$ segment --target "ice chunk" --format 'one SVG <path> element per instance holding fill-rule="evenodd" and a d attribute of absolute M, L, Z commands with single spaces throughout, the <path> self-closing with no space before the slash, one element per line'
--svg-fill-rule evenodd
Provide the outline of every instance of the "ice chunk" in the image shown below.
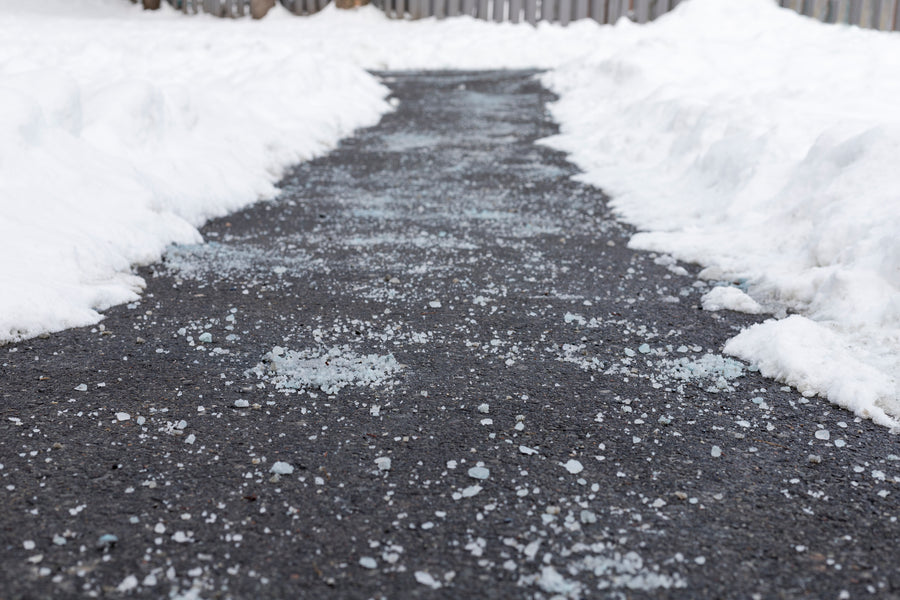
<path fill-rule="evenodd" d="M 755 300 L 739 288 L 727 286 L 714 287 L 701 298 L 701 304 L 704 310 L 710 311 L 729 310 L 751 314 L 761 314 L 766 310 Z"/>
<path fill-rule="evenodd" d="M 489 478 L 490 474 L 490 470 L 484 467 L 477 466 L 469 469 L 468 472 L 469 477 L 480 480 L 485 480 Z"/>
<path fill-rule="evenodd" d="M 565 463 L 559 463 L 571 474 L 578 474 L 582 472 L 584 468 L 581 462 L 575 459 L 571 459 Z"/>
<path fill-rule="evenodd" d="M 286 462 L 281 461 L 277 461 L 270 467 L 270 472 L 275 474 L 282 475 L 291 475 L 294 471 L 294 467 L 290 464 Z"/>

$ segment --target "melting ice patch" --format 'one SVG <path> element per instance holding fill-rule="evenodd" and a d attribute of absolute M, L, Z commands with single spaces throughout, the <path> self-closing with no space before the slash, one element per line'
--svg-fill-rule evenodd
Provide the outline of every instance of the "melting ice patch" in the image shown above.
<path fill-rule="evenodd" d="M 212 242 L 205 244 L 188 244 L 171 246 L 164 255 L 164 265 L 168 273 L 197 280 L 215 279 L 238 274 L 260 273 L 268 271 L 278 275 L 286 273 L 304 273 L 320 266 L 322 260 L 316 260 L 300 249 L 264 248 L 248 244 L 234 245 L 217 242 Z"/>
<path fill-rule="evenodd" d="M 262 362 L 248 372 L 268 381 L 278 389 L 291 390 L 319 390 L 330 395 L 336 394 L 343 388 L 351 385 L 360 386 L 373 386 L 387 383 L 390 376 L 400 371 L 402 367 L 391 354 L 383 355 L 372 354 L 359 355 L 345 345 L 333 347 L 327 350 L 316 349 L 297 351 L 286 350 L 277 346 L 263 357 Z"/>
<path fill-rule="evenodd" d="M 696 359 L 691 359 L 686 357 L 663 361 L 663 365 L 667 375 L 673 379 L 688 382 L 696 382 L 707 385 L 706 392 L 734 391 L 734 386 L 729 382 L 744 375 L 746 367 L 740 362 L 720 355 L 706 354 Z"/>

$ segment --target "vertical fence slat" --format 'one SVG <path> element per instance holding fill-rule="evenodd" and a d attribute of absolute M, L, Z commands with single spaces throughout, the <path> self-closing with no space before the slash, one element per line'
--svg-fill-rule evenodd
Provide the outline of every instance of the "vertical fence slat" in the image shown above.
<path fill-rule="evenodd" d="M 656 0 L 653 13 L 651 14 L 651 18 L 655 19 L 661 16 L 670 10 L 670 0 Z"/>
<path fill-rule="evenodd" d="M 447 0 L 447 17 L 454 17 L 459 16 L 460 12 L 460 0 Z"/>
<path fill-rule="evenodd" d="M 493 20 L 496 22 L 500 22 L 504 21 L 506 0 L 493 0 Z"/>
<path fill-rule="evenodd" d="M 883 4 L 882 0 L 872 0 L 871 27 L 877 29 L 882 29 L 882 20 Z"/>
<path fill-rule="evenodd" d="M 541 9 L 540 18 L 545 21 L 552 22 L 555 20 L 554 9 L 555 0 L 541 0 Z"/>
<path fill-rule="evenodd" d="M 572 6 L 572 0 L 557 0 L 558 19 L 560 24 L 564 26 L 568 25 L 571 20 Z"/>
<path fill-rule="evenodd" d="M 488 14 L 489 0 L 478 0 L 478 4 L 477 19 L 488 20 L 489 16 Z"/>
<path fill-rule="evenodd" d="M 525 21 L 533 25 L 535 25 L 537 21 L 537 0 L 524 0 L 524 17 Z"/>
<path fill-rule="evenodd" d="M 475 0 L 462 0 L 462 4 L 461 9 L 463 15 L 473 16 L 475 11 Z"/>
<path fill-rule="evenodd" d="M 609 0 L 608 7 L 608 20 L 610 24 L 615 24 L 622 15 L 622 4 L 621 0 Z"/>
<path fill-rule="evenodd" d="M 606 10 L 607 0 L 590 0 L 590 17 L 601 24 L 605 24 L 607 19 L 607 12 Z"/>
<path fill-rule="evenodd" d="M 862 12 L 862 0 L 850 0 L 850 3 L 848 19 L 848 23 L 852 25 L 859 25 L 861 20 Z"/>
<path fill-rule="evenodd" d="M 643 24 L 648 22 L 649 18 L 649 0 L 635 0 L 635 18 L 637 22 Z"/>
<path fill-rule="evenodd" d="M 509 0 L 509 18 L 510 22 L 515 23 L 519 23 L 521 19 L 522 0 Z"/>
<path fill-rule="evenodd" d="M 589 5 L 589 0 L 576 0 L 575 4 L 574 19 L 576 20 L 580 20 L 588 17 Z"/>

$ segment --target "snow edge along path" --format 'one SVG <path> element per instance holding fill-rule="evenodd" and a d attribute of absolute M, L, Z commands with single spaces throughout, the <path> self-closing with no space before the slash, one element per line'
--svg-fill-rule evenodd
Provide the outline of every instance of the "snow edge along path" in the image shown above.
<path fill-rule="evenodd" d="M 805 395 L 818 395 L 896 431 L 900 424 L 900 175 L 889 162 L 900 153 L 900 81 L 887 75 L 900 71 L 900 35 L 818 23 L 764 0 L 692 0 L 645 27 L 621 22 L 593 55 L 544 75 L 544 83 L 561 96 L 551 109 L 562 133 L 543 142 L 566 152 L 585 173 L 580 179 L 608 190 L 618 215 L 642 230 L 631 239 L 632 248 L 668 253 L 706 267 L 700 276 L 716 281 L 737 283 L 774 314 L 800 313 L 750 327 L 725 344 L 725 352 L 758 365 L 763 375 L 795 387 Z"/>
<path fill-rule="evenodd" d="M 376 124 L 391 107 L 385 100 L 388 90 L 356 64 L 327 56 L 323 50 L 292 55 L 289 45 L 259 36 L 248 24 L 200 18 L 193 21 L 170 11 L 154 16 L 84 0 L 92 17 L 0 13 L 0 29 L 10 34 L 0 46 L 0 254 L 0 344 L 102 320 L 98 310 L 136 300 L 145 282 L 134 274 L 131 266 L 155 262 L 170 243 L 197 243 L 201 238 L 197 228 L 210 218 L 222 216 L 278 193 L 274 186 L 287 166 L 324 154 L 357 128 Z"/>

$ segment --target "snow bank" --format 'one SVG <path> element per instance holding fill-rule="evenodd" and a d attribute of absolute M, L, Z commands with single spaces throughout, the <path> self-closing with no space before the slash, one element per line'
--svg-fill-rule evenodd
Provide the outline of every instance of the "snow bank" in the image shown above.
<path fill-rule="evenodd" d="M 169 242 L 199 242 L 197 227 L 210 217 L 219 216 L 275 193 L 274 184 L 284 166 L 325 152 L 356 127 L 374 124 L 388 108 L 385 88 L 355 64 L 325 55 L 322 50 L 295 53 L 284 40 L 270 40 L 244 23 L 182 18 L 176 13 L 146 16 L 127 2 L 96 0 L 68 3 L 72 15 L 52 18 L 14 6 L 26 4 L 38 11 L 48 7 L 5 1 L 0 10 L 0 196 L 0 342 L 95 322 L 100 318 L 96 310 L 135 299 L 144 282 L 131 274 L 131 264 L 155 261 Z"/>
<path fill-rule="evenodd" d="M 586 173 L 582 178 L 611 192 L 617 213 L 643 231 L 630 242 L 636 248 L 670 253 L 706 266 L 703 277 L 737 282 L 765 307 L 803 314 L 752 328 L 728 344 L 725 351 L 759 365 L 763 373 L 895 427 L 900 417 L 900 171 L 895 164 L 900 152 L 900 77 L 900 35 L 823 25 L 763 0 L 692 0 L 647 27 L 620 22 L 591 55 L 545 75 L 545 81 L 562 96 L 552 110 L 563 132 L 548 143 L 567 152 Z"/>

